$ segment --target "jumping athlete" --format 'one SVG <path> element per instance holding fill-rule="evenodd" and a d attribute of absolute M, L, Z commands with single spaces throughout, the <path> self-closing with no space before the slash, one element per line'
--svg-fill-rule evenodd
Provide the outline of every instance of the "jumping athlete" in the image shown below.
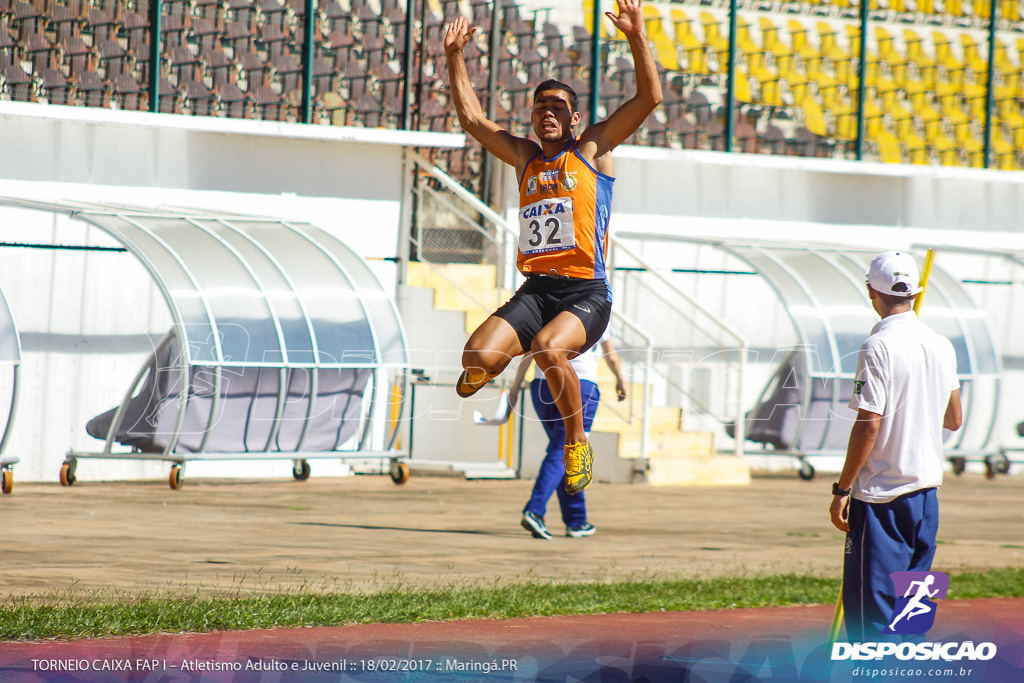
<path fill-rule="evenodd" d="M 591 482 L 593 454 L 585 434 L 579 381 L 568 361 L 596 344 L 608 324 L 612 299 L 605 268 L 613 173 L 612 150 L 634 133 L 663 98 L 654 58 L 645 38 L 642 0 L 617 0 L 619 15 L 605 14 L 626 37 L 633 58 L 637 93 L 604 120 L 590 125 L 577 137 L 574 130 L 581 120 L 577 95 L 569 85 L 549 79 L 535 89 L 531 119 L 538 142 L 514 135 L 488 119 L 472 87 L 462 52 L 476 31 L 461 16 L 448 25 L 444 41 L 453 101 L 462 129 L 496 157 L 515 168 L 520 189 L 520 232 L 517 268 L 528 278 L 513 297 L 476 329 L 466 344 L 456 391 L 461 397 L 469 397 L 504 370 L 513 358 L 528 351 L 545 376 L 565 426 L 565 491 L 575 495 Z"/>

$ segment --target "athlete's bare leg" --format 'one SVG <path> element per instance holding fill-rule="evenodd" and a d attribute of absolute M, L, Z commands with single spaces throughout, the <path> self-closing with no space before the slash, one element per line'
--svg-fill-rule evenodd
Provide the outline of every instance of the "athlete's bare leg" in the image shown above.
<path fill-rule="evenodd" d="M 532 341 L 531 352 L 538 366 L 542 369 L 565 426 L 566 444 L 586 444 L 587 440 L 583 425 L 583 414 L 579 380 L 569 361 L 577 355 L 586 342 L 586 331 L 578 316 L 564 310 L 542 329 Z"/>
<path fill-rule="evenodd" d="M 524 352 L 515 329 L 505 320 L 492 315 L 483 322 L 472 334 L 466 344 L 462 359 L 463 368 L 470 374 L 485 372 L 492 376 L 500 374 L 514 358 Z"/>

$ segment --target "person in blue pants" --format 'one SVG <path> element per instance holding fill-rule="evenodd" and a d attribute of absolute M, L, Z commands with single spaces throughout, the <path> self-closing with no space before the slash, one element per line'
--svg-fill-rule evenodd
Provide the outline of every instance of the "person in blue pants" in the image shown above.
<path fill-rule="evenodd" d="M 552 539 L 544 521 L 548 499 L 556 490 L 567 536 L 578 538 L 594 534 L 597 530 L 587 519 L 585 496 L 583 492 L 572 495 L 566 492 L 561 484 L 565 474 L 563 465 L 565 434 L 564 422 L 550 390 L 550 386 L 542 375 L 531 382 L 530 391 L 534 407 L 548 437 L 548 446 L 534 485 L 531 497 L 524 509 L 521 525 L 536 538 Z M 570 361 L 580 381 L 584 430 L 589 433 L 600 401 L 600 393 L 597 383 L 597 344 L 589 350 Z M 625 384 L 622 377 L 620 361 L 606 330 L 600 342 L 603 357 L 616 379 L 616 391 L 620 402 L 626 398 Z M 514 396 L 530 363 L 525 360 L 520 366 L 514 385 Z"/>
<path fill-rule="evenodd" d="M 867 276 L 867 291 L 871 304 L 881 319 L 860 349 L 850 408 L 859 411 L 851 430 L 846 459 L 838 481 L 833 484 L 830 517 L 834 526 L 846 534 L 842 596 L 848 640 L 863 642 L 875 641 L 890 635 L 897 598 L 891 576 L 895 572 L 928 572 L 935 554 L 939 514 L 936 490 L 943 480 L 943 429 L 956 431 L 963 423 L 955 352 L 951 342 L 916 319 L 912 300 L 921 292 L 917 267 L 909 253 L 890 251 L 878 255 L 871 262 Z"/>

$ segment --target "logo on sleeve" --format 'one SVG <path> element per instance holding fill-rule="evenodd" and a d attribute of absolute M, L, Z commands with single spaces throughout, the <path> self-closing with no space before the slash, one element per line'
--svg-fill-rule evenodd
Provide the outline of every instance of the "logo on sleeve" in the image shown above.
<path fill-rule="evenodd" d="M 863 388 L 867 381 L 861 380 L 854 380 L 854 396 L 860 396 Z"/>

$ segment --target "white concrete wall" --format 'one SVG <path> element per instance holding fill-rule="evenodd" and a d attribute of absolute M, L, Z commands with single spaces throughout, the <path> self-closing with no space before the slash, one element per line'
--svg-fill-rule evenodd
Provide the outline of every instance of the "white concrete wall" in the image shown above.
<path fill-rule="evenodd" d="M 387 287 L 396 282 L 396 265 L 381 258 L 398 256 L 402 249 L 402 158 L 404 146 L 460 146 L 461 136 L 244 121 L 0 102 L 0 196 L 200 207 L 308 220 L 331 231 L 368 260 Z M 752 237 L 859 244 L 882 250 L 926 242 L 1024 249 L 1024 174 L 646 149 L 625 147 L 618 150 L 612 230 L 648 230 L 713 237 Z M 23 395 L 9 450 L 21 457 L 18 480 L 54 480 L 66 450 L 99 445 L 84 433 L 85 420 L 115 404 L 157 336 L 169 325 L 167 310 L 145 272 L 126 253 L 75 253 L 0 247 L 0 284 L 7 293 L 25 338 Z M 1013 314 L 1020 299 L 1020 271 L 1011 269 L 1016 285 L 971 285 L 971 292 L 988 311 L 1009 368 L 1000 409 L 999 441 L 1024 402 L 1022 322 Z M 730 282 L 702 276 L 683 280 L 696 296 L 765 332 L 759 341 L 767 347 L 788 343 L 791 332 L 768 293 L 750 292 L 742 277 Z M 0 242 L 111 244 L 101 232 L 55 221 L 52 216 L 0 212 Z M 102 462 L 79 471 L 83 479 L 166 476 L 165 465 Z M 190 464 L 190 477 L 206 471 L 243 476 L 264 472 L 286 477 L 291 463 L 255 466 Z M 954 262 L 941 253 L 942 264 L 963 279 L 985 279 L 993 264 L 973 257 Z M 689 256 L 681 267 L 731 267 L 735 264 L 706 252 Z M 423 438 L 416 449 L 423 458 L 465 459 L 450 443 L 432 444 L 437 453 L 426 452 Z M 764 379 L 755 372 L 746 381 L 751 402 Z M 680 345 L 697 346 L 697 340 L 680 331 Z M 506 185 L 514 198 L 514 177 L 507 175 Z M 326 463 L 314 463 L 315 474 L 323 473 Z"/>

